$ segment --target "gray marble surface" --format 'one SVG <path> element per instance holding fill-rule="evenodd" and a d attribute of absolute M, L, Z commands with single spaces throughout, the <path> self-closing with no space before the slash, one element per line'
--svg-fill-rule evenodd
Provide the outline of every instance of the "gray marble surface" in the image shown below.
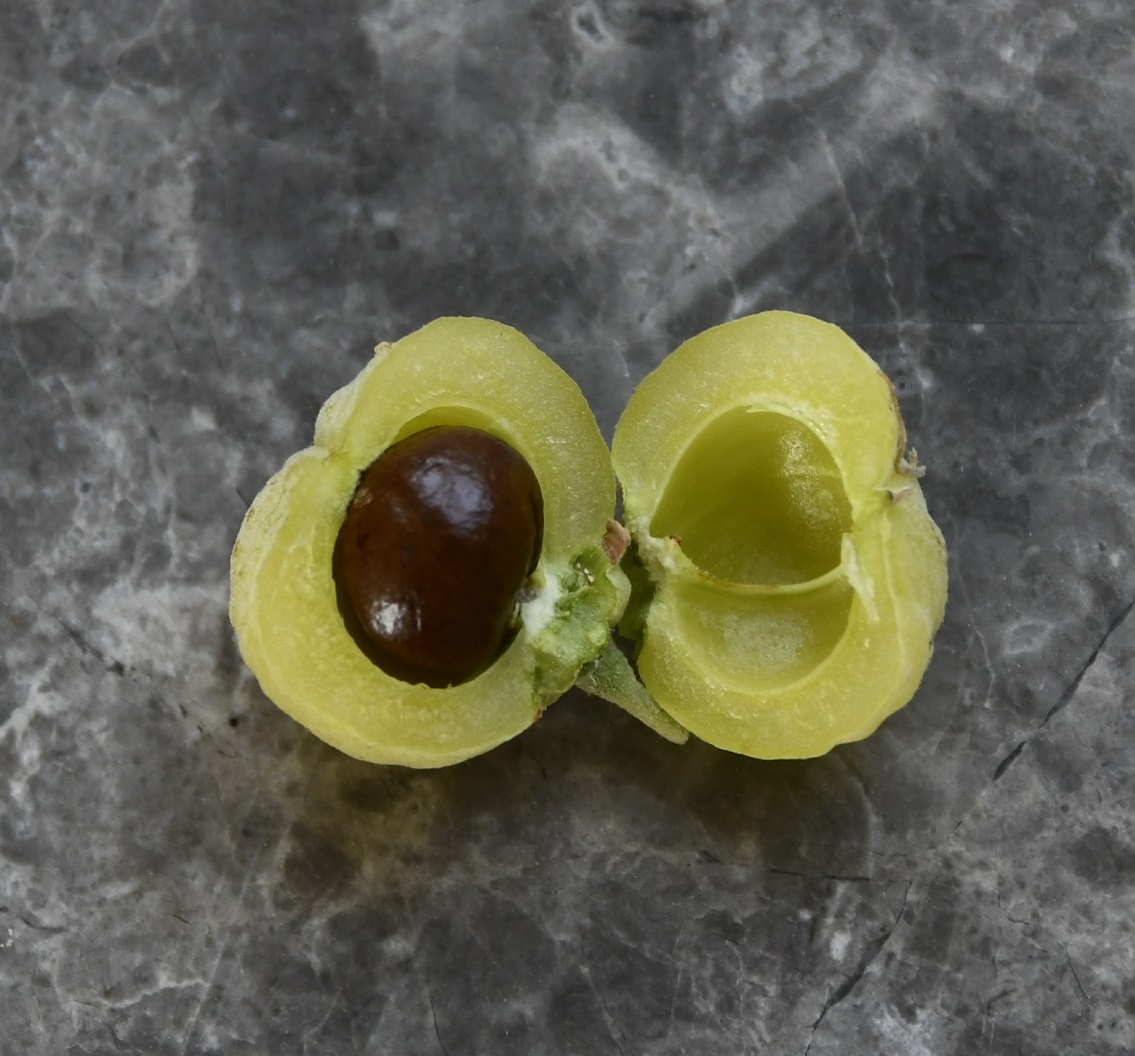
<path fill-rule="evenodd" d="M 1135 1052 L 1135 181 L 1135 11 L 1127 0 L 860 0 L 582 0 L 334 0 L 273 3 L 11 0 L 0 6 L 0 991 L 0 1051 L 7 1054 L 652 1054 L 1089 1054 Z M 572 693 L 523 736 L 482 758 L 435 773 L 366 767 L 320 744 L 267 702 L 238 658 L 226 617 L 228 552 L 249 496 L 309 434 L 320 402 L 359 370 L 373 344 L 447 313 L 492 316 L 522 328 L 580 382 L 608 436 L 635 382 L 685 336 L 736 315 L 774 306 L 810 312 L 844 325 L 893 375 L 952 559 L 950 606 L 932 667 L 915 701 L 869 740 L 806 763 L 764 763 L 661 741 L 606 705 Z"/>

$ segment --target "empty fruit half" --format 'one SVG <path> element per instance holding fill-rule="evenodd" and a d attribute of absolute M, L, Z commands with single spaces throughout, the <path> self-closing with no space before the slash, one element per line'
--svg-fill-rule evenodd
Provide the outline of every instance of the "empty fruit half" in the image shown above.
<path fill-rule="evenodd" d="M 639 640 L 638 671 L 649 692 L 672 717 L 699 737 L 722 748 L 760 758 L 799 758 L 822 754 L 837 744 L 863 738 L 912 697 L 926 669 L 946 600 L 946 553 L 942 537 L 927 511 L 893 388 L 881 369 L 838 327 L 790 312 L 769 312 L 717 326 L 683 344 L 637 387 L 614 433 L 613 458 L 640 570 L 624 629 Z"/>

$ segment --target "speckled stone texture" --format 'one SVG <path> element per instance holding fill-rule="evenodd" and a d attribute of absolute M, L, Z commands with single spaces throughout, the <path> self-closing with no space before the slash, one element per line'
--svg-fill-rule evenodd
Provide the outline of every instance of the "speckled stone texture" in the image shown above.
<path fill-rule="evenodd" d="M 585 0 L 319 0 L 272 3 L 10 0 L 0 6 L 0 950 L 0 1050 L 7 1056 L 386 1054 L 889 1056 L 1115 1056 L 1135 1051 L 1135 68 L 1135 11 L 1128 0 L 861 0 Z M 322 745 L 270 705 L 240 661 L 226 617 L 228 552 L 248 500 L 289 453 L 307 443 L 319 403 L 359 370 L 376 340 L 399 336 L 439 314 L 474 313 L 516 324 L 578 379 L 608 436 L 635 382 L 688 334 L 736 315 L 779 306 L 843 324 L 893 376 L 951 557 L 951 602 L 934 661 L 916 699 L 869 740 L 806 763 L 757 763 L 695 743 L 674 748 L 607 706 L 572 693 L 515 742 L 451 770 L 421 772 L 363 766 Z"/>

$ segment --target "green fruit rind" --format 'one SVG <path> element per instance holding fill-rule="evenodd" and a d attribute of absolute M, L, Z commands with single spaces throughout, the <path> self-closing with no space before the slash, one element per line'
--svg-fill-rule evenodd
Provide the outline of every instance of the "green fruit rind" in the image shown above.
<path fill-rule="evenodd" d="M 638 387 L 616 429 L 612 455 L 623 490 L 626 522 L 652 582 L 636 665 L 647 689 L 664 710 L 699 737 L 725 749 L 760 758 L 800 758 L 821 755 L 839 743 L 862 739 L 913 696 L 931 656 L 933 636 L 943 617 L 946 594 L 946 554 L 942 537 L 927 511 L 914 469 L 905 457 L 905 433 L 891 383 L 873 361 L 840 329 L 807 316 L 771 311 L 714 328 L 686 342 Z M 804 427 L 821 442 L 838 476 L 840 516 L 846 519 L 831 565 L 796 578 L 733 582 L 714 568 L 702 569 L 688 556 L 681 540 L 662 534 L 655 517 L 666 505 L 682 457 L 711 424 L 738 410 L 769 414 Z M 809 480 L 831 491 L 831 470 L 820 466 Z M 628 612 L 643 608 L 633 598 Z"/>
<path fill-rule="evenodd" d="M 523 731 L 572 683 L 581 666 L 599 653 L 630 592 L 624 576 L 610 565 L 581 584 L 577 565 L 595 560 L 614 506 L 615 485 L 608 452 L 581 391 L 565 373 L 518 332 L 502 324 L 480 319 L 439 319 L 393 345 L 382 345 L 357 378 L 327 400 L 317 420 L 314 445 L 293 456 L 259 493 L 245 517 L 231 559 L 230 614 L 242 655 L 269 698 L 317 736 L 350 756 L 374 762 L 430 767 L 449 765 L 487 751 Z M 474 425 L 508 441 L 533 467 L 545 498 L 543 552 L 522 611 L 522 630 L 492 666 L 470 682 L 440 690 L 404 683 L 384 673 L 364 656 L 346 630 L 339 613 L 331 567 L 335 541 L 360 472 L 396 440 L 433 424 Z M 534 636 L 526 630 L 537 613 L 551 613 Z"/>

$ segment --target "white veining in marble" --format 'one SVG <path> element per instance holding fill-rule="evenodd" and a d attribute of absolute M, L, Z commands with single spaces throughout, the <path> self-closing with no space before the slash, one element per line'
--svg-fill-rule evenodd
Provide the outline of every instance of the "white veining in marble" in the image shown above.
<path fill-rule="evenodd" d="M 1135 1049 L 1135 826 L 1130 819 L 1135 555 L 1135 13 L 1125 0 L 1090 0 L 1057 10 L 1033 0 L 724 3 L 688 0 L 468 3 L 349 0 L 271 5 L 110 0 L 100 6 L 12 3 L 0 9 L 0 890 L 0 1046 L 22 1054 L 482 1053 L 1040 1054 L 1115 1056 Z M 319 744 L 267 702 L 239 660 L 226 618 L 228 550 L 249 499 L 287 455 L 308 443 L 319 404 L 364 363 L 374 345 L 442 314 L 484 314 L 519 326 L 579 381 L 608 437 L 635 382 L 691 332 L 766 307 L 812 312 L 845 326 L 892 376 L 951 555 L 951 606 L 919 696 L 869 740 L 806 763 L 754 763 L 693 743 L 679 749 L 574 692 L 516 741 L 449 771 L 417 772 L 362 766 Z"/>

